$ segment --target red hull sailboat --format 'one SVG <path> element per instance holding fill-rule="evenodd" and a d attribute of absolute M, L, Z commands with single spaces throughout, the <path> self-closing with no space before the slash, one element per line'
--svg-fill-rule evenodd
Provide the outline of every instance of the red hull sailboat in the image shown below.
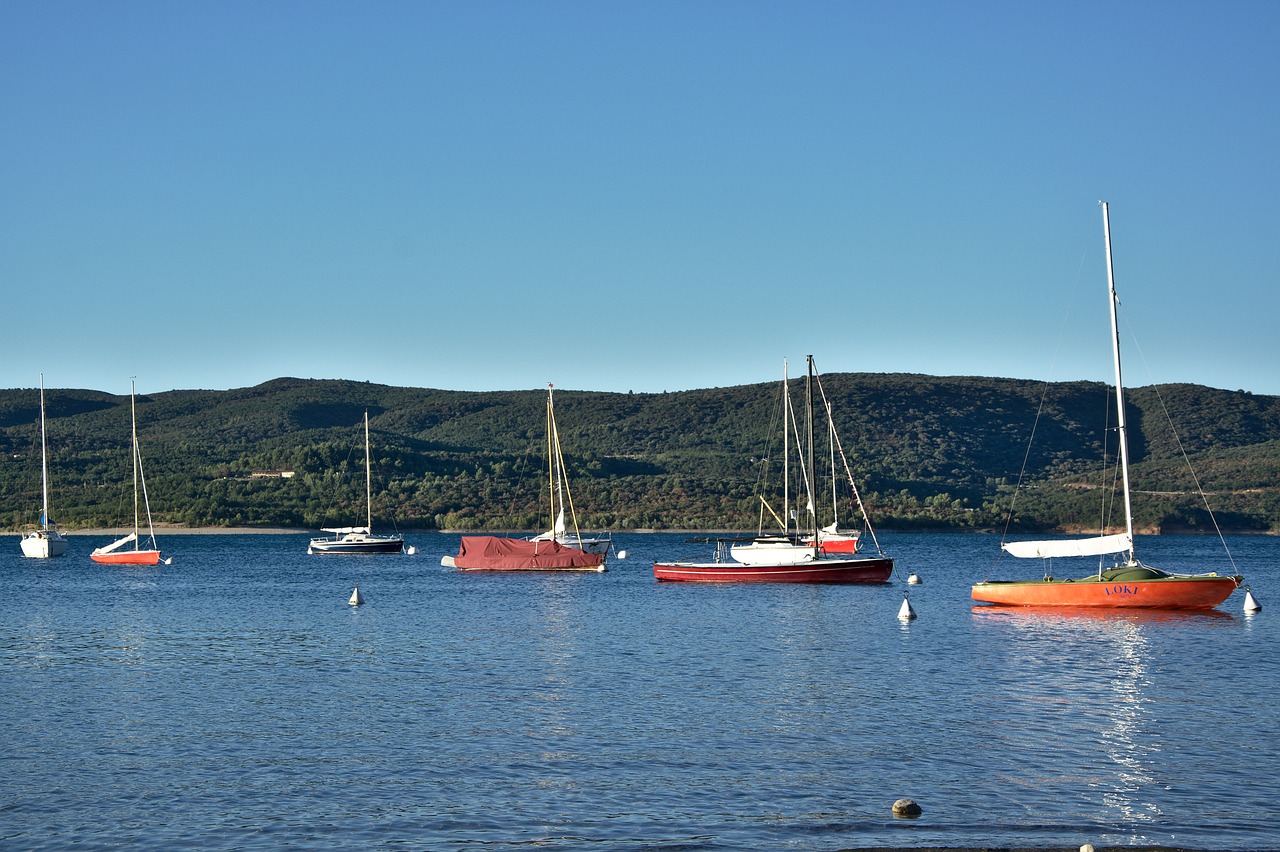
<path fill-rule="evenodd" d="M 1096 574 L 1079 579 L 1057 580 L 1048 573 L 1041 580 L 1013 581 L 989 580 L 973 584 L 970 596 L 976 601 L 997 605 L 1110 609 L 1133 608 L 1172 609 L 1211 609 L 1222 603 L 1244 580 L 1236 575 L 1169 573 L 1143 564 L 1135 556 L 1125 409 L 1117 317 L 1118 299 L 1114 285 L 1108 205 L 1102 202 L 1105 241 L 1120 458 L 1126 518 L 1126 532 L 1080 539 L 1064 539 L 1004 543 L 1003 550 L 1018 558 L 1050 558 L 1122 555 L 1115 565 L 1105 570 L 1100 566 Z"/>
<path fill-rule="evenodd" d="M 104 547 L 98 548 L 91 552 L 90 557 L 95 563 L 117 565 L 127 564 L 136 565 L 157 565 L 161 560 L 161 553 L 156 545 L 137 436 L 135 399 L 136 395 L 135 383 L 131 381 L 131 422 L 134 504 L 134 528 L 133 532 Z M 150 548 L 140 549 L 139 508 L 139 494 L 147 516 Z M 120 550 L 125 544 L 133 543 L 133 550 Z"/>
<path fill-rule="evenodd" d="M 654 564 L 655 578 L 662 581 L 810 583 L 881 584 L 889 582 L 893 569 L 893 560 L 886 557 L 859 557 L 845 559 L 817 558 L 805 563 L 776 565 L 749 565 L 729 560 L 708 563 L 672 561 Z"/>
<path fill-rule="evenodd" d="M 161 551 L 154 549 L 141 549 L 116 552 L 104 552 L 100 549 L 92 552 L 90 557 L 95 563 L 115 565 L 156 565 L 160 562 Z M 136 540 L 131 537 L 127 537 L 119 543 L 127 543 L 132 540 Z"/>
<path fill-rule="evenodd" d="M 838 530 L 837 525 L 834 523 L 828 527 L 824 527 L 818 532 L 817 539 L 820 551 L 827 554 L 852 554 L 858 551 L 862 539 L 858 531 L 846 532 Z M 806 537 L 803 541 L 807 544 L 812 544 L 814 538 Z"/>

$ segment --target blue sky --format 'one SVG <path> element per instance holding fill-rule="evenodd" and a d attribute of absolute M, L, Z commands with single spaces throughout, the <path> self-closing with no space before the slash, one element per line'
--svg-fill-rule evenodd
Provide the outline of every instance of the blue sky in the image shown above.
<path fill-rule="evenodd" d="M 79 387 L 126 393 L 134 375 L 140 391 L 251 386 L 275 377 L 345 378 L 397 385 L 475 390 L 556 387 L 640 392 L 771 382 L 784 360 L 814 355 L 821 370 L 1106 380 L 1110 376 L 1100 199 L 1109 200 L 1129 385 L 1182 381 L 1280 394 L 1280 118 L 1279 3 L 774 2 L 243 2 L 9 0 L 0 6 L 0 273 L 8 299 L 0 387 Z"/>

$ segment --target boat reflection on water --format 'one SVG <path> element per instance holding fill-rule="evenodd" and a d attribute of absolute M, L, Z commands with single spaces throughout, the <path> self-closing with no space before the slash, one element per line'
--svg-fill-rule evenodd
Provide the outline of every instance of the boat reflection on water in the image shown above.
<path fill-rule="evenodd" d="M 988 622 L 1011 621 L 1043 622 L 1049 624 L 1077 621 L 1090 622 L 1112 622 L 1133 624 L 1216 622 L 1232 622 L 1236 617 L 1231 613 L 1216 609 L 1188 610 L 1134 608 L 1101 610 L 1089 607 L 1031 606 L 1009 607 L 996 607 L 984 605 L 975 605 L 970 609 L 974 616 Z"/>
<path fill-rule="evenodd" d="M 1101 610 L 1090 607 L 995 607 L 979 605 L 970 610 L 989 657 L 993 702 L 987 711 L 1012 762 L 1007 783 L 1063 798 L 1064 807 L 1077 809 L 1080 819 L 1098 818 L 1115 827 L 1115 833 L 1102 839 L 1109 844 L 1131 843 L 1167 817 L 1163 806 L 1171 797 L 1161 769 L 1167 762 L 1166 749 L 1198 747 L 1185 742 L 1174 745 L 1162 732 L 1160 684 L 1181 672 L 1186 658 L 1170 652 L 1203 632 L 1239 623 L 1233 614 L 1216 610 Z M 1206 700 L 1196 696 L 1189 705 Z"/>

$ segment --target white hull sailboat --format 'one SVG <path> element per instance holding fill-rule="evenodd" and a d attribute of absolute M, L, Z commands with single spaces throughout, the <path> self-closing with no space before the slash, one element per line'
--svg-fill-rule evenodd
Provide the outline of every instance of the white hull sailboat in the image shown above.
<path fill-rule="evenodd" d="M 348 555 L 359 554 L 400 554 L 404 548 L 403 538 L 398 534 L 380 534 L 372 532 L 371 465 L 368 413 L 366 409 L 364 416 L 366 463 L 366 526 L 360 527 L 321 528 L 323 532 L 333 533 L 332 537 L 311 538 L 308 548 L 308 554 Z"/>
<path fill-rule="evenodd" d="M 47 558 L 63 556 L 66 552 L 68 543 L 66 539 L 49 520 L 48 482 L 44 390 L 43 376 L 41 372 L 40 399 L 41 450 L 42 494 L 42 509 L 40 519 L 40 526 L 36 529 L 25 531 L 21 542 L 21 549 L 24 556 L 31 558 Z"/>

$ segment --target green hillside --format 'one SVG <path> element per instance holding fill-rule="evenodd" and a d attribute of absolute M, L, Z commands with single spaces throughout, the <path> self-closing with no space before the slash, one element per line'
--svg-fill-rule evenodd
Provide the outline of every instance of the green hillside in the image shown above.
<path fill-rule="evenodd" d="M 369 410 L 373 444 L 375 525 L 403 529 L 533 529 L 547 524 L 542 505 L 545 391 L 465 392 L 393 387 L 349 381 L 280 378 L 249 389 L 176 391 L 137 398 L 138 427 L 155 521 L 198 526 L 284 526 L 306 528 L 355 523 L 363 519 L 363 412 Z M 1103 429 L 1112 396 L 1103 384 L 889 374 L 833 374 L 822 378 L 846 452 L 876 525 L 901 528 L 1002 528 L 1013 507 L 1014 524 L 1024 529 L 1095 528 L 1111 500 L 1114 471 L 1102 465 L 1104 435 L 1114 465 L 1114 432 Z M 572 472 L 573 498 L 585 527 L 613 529 L 749 529 L 755 524 L 757 484 L 775 438 L 770 427 L 778 383 L 655 394 L 625 394 L 556 390 L 559 432 Z M 1182 455 L 1185 451 L 1223 529 L 1280 532 L 1280 398 L 1187 385 L 1136 388 L 1128 394 L 1136 512 L 1140 527 L 1170 531 L 1212 528 Z M 53 515 L 65 529 L 131 523 L 129 399 L 89 390 L 46 389 Z M 40 502 L 38 392 L 34 389 L 0 390 L 0 523 L 12 530 L 36 521 Z M 251 477 L 254 471 L 294 471 L 293 478 Z"/>

